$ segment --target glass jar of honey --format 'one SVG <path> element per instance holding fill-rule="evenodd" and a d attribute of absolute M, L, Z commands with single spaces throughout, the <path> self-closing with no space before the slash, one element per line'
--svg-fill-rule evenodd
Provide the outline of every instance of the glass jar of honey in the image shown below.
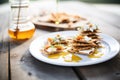
<path fill-rule="evenodd" d="M 28 39 L 32 37 L 35 31 L 35 27 L 33 23 L 29 21 L 31 20 L 29 19 L 28 14 L 28 10 L 29 4 L 29 0 L 10 0 L 11 10 L 11 21 L 10 25 L 8 29 L 8 33 L 10 37 L 10 38 L 18 40 Z"/>

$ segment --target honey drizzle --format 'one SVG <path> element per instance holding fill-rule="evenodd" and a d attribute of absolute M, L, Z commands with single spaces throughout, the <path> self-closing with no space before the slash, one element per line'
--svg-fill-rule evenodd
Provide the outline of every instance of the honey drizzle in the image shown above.
<path fill-rule="evenodd" d="M 80 62 L 78 61 L 82 60 L 82 58 L 74 54 L 73 54 L 65 52 L 60 52 L 62 53 L 59 53 L 48 55 L 48 58 L 53 59 L 57 59 L 61 57 L 63 58 L 65 62 Z M 69 55 L 70 54 L 72 55 L 71 60 L 67 60 L 66 61 L 65 56 Z"/>
<path fill-rule="evenodd" d="M 95 51 L 91 54 L 88 55 L 89 58 L 101 58 L 103 55 L 103 53 L 101 53 L 97 50 L 99 49 L 95 49 Z"/>
<path fill-rule="evenodd" d="M 61 23 L 59 21 L 58 16 L 57 14 L 55 24 L 59 25 L 57 24 Z M 58 0 L 56 0 L 56 15 L 58 12 Z"/>
<path fill-rule="evenodd" d="M 20 12 L 21 11 L 20 8 L 22 7 L 18 7 L 18 14 L 17 25 L 15 30 L 14 35 L 16 38 L 17 40 L 18 37 L 17 36 L 19 32 L 18 24 L 19 24 Z M 21 6 L 21 0 L 19 0 L 20 2 L 19 1 L 19 6 Z"/>

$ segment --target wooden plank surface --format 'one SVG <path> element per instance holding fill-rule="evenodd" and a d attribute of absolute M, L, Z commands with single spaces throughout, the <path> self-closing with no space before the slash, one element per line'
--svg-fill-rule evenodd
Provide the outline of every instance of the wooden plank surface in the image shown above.
<path fill-rule="evenodd" d="M 69 12 L 71 10 L 75 11 L 72 13 L 76 12 L 75 13 L 83 14 L 81 15 L 89 16 L 94 18 L 98 18 L 103 21 L 108 22 L 110 24 L 120 27 L 120 22 L 119 24 L 120 17 L 119 19 L 120 16 L 118 15 L 117 15 L 103 11 L 98 9 L 94 6 L 89 4 L 78 2 L 69 2 L 68 4 L 64 3 L 61 3 L 60 6 L 64 6 L 60 9 L 62 10 L 64 7 L 64 11 L 66 11 L 67 8 L 67 12 L 69 8 Z"/>
<path fill-rule="evenodd" d="M 0 13 L 0 80 L 7 80 L 8 78 L 8 50 L 7 52 L 8 48 L 8 44 L 7 46 L 8 42 L 7 39 L 8 41 L 7 37 L 9 36 L 5 35 L 2 34 L 5 34 L 6 30 L 6 28 L 8 25 L 8 17 L 9 15 L 5 13 Z M 4 21 L 5 21 L 5 22 L 4 23 Z"/>
<path fill-rule="evenodd" d="M 119 80 L 120 78 L 120 54 L 119 54 L 113 59 L 104 63 L 99 64 L 91 66 L 81 67 L 75 67 L 71 68 L 63 67 L 56 66 L 44 63 L 37 60 L 31 56 L 29 51 L 28 50 L 30 43 L 37 37 L 51 32 L 48 31 L 40 30 L 36 30 L 34 37 L 26 41 L 18 41 L 10 40 L 10 50 L 11 57 L 10 55 L 11 61 L 11 74 L 12 80 L 80 80 L 81 77 L 84 80 Z M 120 20 L 119 16 L 118 16 L 97 10 L 94 8 L 82 3 L 76 2 L 65 2 L 61 4 L 60 10 L 65 11 L 67 10 L 68 12 L 73 13 L 78 13 L 91 19 L 91 21 L 96 22 L 94 23 L 99 24 L 102 31 L 102 32 L 112 36 L 120 42 L 119 33 L 120 35 L 119 24 L 120 24 L 118 21 Z M 8 71 L 5 67 L 7 68 L 7 63 L 8 63 L 6 58 L 8 53 L 7 50 L 7 45 L 6 45 L 8 41 L 6 40 L 9 40 L 5 38 L 4 40 L 6 47 L 3 49 L 2 47 L 0 50 L 5 50 L 5 53 L 4 51 L 0 52 L 0 80 L 7 80 L 8 75 L 6 75 Z M 7 18 L 2 19 L 0 14 L 0 20 L 7 20 Z M 77 75 L 76 75 L 74 71 L 78 72 L 77 73 Z M 39 4 L 43 5 L 45 4 L 39 3 Z M 78 77 L 76 76 L 80 76 L 80 78 Z M 7 27 L 6 23 L 5 26 Z M 2 21 L 1 23 L 3 23 Z"/>
<path fill-rule="evenodd" d="M 106 4 L 102 3 L 100 4 L 91 4 L 94 6 L 98 9 L 103 11 L 106 12 L 116 15 L 120 16 L 120 5 L 118 4 Z"/>

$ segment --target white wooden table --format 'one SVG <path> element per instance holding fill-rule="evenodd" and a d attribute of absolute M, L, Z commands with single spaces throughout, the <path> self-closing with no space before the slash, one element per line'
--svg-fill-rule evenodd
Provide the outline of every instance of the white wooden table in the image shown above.
<path fill-rule="evenodd" d="M 7 34 L 7 28 L 9 25 L 9 9 L 8 9 L 1 13 L 0 14 L 0 80 L 120 80 L 120 53 L 114 58 L 106 62 L 90 66 L 78 67 L 66 67 L 56 66 L 44 63 L 40 61 L 39 61 L 33 57 L 31 55 L 28 49 L 31 42 L 37 37 L 48 33 L 53 33 L 51 32 L 46 30 L 36 29 L 36 31 L 33 37 L 33 38 L 30 39 L 25 41 L 17 41 L 9 39 L 8 35 Z M 79 2 L 63 2 L 59 4 L 61 7 L 61 9 L 67 10 L 72 13 L 73 12 L 78 13 L 84 16 L 85 16 L 100 26 L 102 32 L 109 35 L 114 37 L 119 43 L 120 41 L 120 20 L 120 16 L 109 13 L 98 9 L 93 6 Z M 33 6 L 33 7 L 38 6 L 44 6 L 42 2 L 35 2 Z"/>

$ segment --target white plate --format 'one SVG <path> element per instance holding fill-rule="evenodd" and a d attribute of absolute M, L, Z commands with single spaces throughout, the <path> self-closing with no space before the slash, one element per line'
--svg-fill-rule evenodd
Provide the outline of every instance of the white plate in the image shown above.
<path fill-rule="evenodd" d="M 35 57 L 37 59 L 44 62 L 51 64 L 63 66 L 83 66 L 95 64 L 101 63 L 106 61 L 116 56 L 119 51 L 120 47 L 119 43 L 113 38 L 109 36 L 104 34 L 100 34 L 101 37 L 103 38 L 102 43 L 103 44 L 105 48 L 102 49 L 102 53 L 105 54 L 100 58 L 88 58 L 88 56 L 82 55 L 79 54 L 79 55 L 82 59 L 81 61 L 77 62 L 64 62 L 63 60 L 59 59 L 50 59 L 43 55 L 40 51 L 41 47 L 42 49 L 43 47 L 46 42 L 48 37 L 54 37 L 58 34 L 59 34 L 64 37 L 76 36 L 75 35 L 79 33 L 76 31 L 62 31 L 60 32 L 56 32 L 41 36 L 34 40 L 31 44 L 29 48 L 31 55 Z"/>

